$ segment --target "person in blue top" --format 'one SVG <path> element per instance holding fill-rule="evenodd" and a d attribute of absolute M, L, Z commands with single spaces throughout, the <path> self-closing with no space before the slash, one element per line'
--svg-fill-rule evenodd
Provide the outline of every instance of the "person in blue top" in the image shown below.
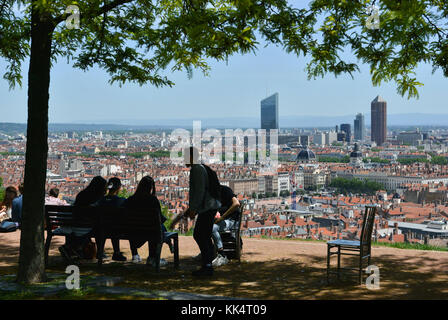
<path fill-rule="evenodd" d="M 117 207 L 122 207 L 126 199 L 122 197 L 118 196 L 118 194 L 121 188 L 121 183 L 120 178 L 114 177 L 109 179 L 107 186 L 108 193 L 102 198 L 92 205 L 94 206 Z M 112 243 L 114 252 L 111 260 L 120 261 L 126 261 L 126 257 L 120 251 L 120 247 L 119 238 L 111 238 Z"/>
<path fill-rule="evenodd" d="M 22 213 L 23 201 L 24 188 L 23 183 L 18 187 L 20 194 L 21 195 L 17 197 L 12 200 L 11 215 L 11 217 L 12 221 L 21 224 Z"/>

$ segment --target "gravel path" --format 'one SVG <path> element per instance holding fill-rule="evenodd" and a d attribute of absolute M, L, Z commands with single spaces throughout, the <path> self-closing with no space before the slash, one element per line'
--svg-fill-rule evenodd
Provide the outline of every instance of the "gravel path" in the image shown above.
<path fill-rule="evenodd" d="M 200 253 L 192 237 L 180 236 L 179 243 L 181 266 L 180 270 L 174 270 L 171 263 L 162 269 L 161 274 L 148 274 L 146 266 L 136 266 L 127 262 L 122 268 L 120 263 L 105 263 L 104 272 L 111 276 L 123 274 L 123 268 L 129 269 L 129 285 L 148 286 L 156 290 L 168 290 L 234 297 L 265 299 L 436 299 L 448 299 L 448 252 L 409 250 L 381 247 L 373 248 L 372 264 L 378 266 L 380 271 L 380 290 L 368 290 L 365 285 L 356 285 L 356 273 L 345 274 L 340 281 L 332 280 L 328 286 L 326 282 L 326 243 L 286 240 L 267 240 L 244 238 L 243 254 L 241 264 L 235 261 L 216 269 L 215 277 L 207 280 L 196 280 L 191 277 L 190 272 L 197 267 L 192 257 Z M 17 267 L 20 231 L 12 233 L 0 234 L 0 274 L 10 273 Z M 63 243 L 63 237 L 55 237 L 50 252 L 50 268 L 63 269 L 57 247 Z M 121 241 L 121 249 L 127 257 L 131 258 L 128 241 Z M 167 246 L 163 246 L 162 256 L 172 263 L 172 257 Z M 142 258 L 147 256 L 147 245 L 139 250 Z M 107 254 L 112 253 L 110 240 L 106 240 Z M 353 262 L 343 258 L 342 264 L 346 265 Z M 91 264 L 88 272 L 93 272 L 95 264 Z M 365 274 L 364 279 L 369 275 Z"/>

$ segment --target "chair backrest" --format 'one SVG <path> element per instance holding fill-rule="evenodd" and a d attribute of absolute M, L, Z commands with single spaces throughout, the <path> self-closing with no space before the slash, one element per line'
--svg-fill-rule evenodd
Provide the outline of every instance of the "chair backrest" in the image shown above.
<path fill-rule="evenodd" d="M 361 244 L 370 247 L 375 216 L 377 212 L 377 207 L 366 207 L 364 216 L 360 240 Z"/>
<path fill-rule="evenodd" d="M 241 229 L 241 226 L 243 214 L 246 204 L 246 202 L 244 201 L 242 201 L 239 208 L 240 214 L 238 225 L 238 229 Z"/>

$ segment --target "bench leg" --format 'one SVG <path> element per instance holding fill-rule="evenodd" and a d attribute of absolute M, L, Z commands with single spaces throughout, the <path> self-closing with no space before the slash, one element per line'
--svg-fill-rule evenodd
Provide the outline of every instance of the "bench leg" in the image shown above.
<path fill-rule="evenodd" d="M 50 246 L 52 238 L 52 234 L 48 232 L 47 233 L 47 238 L 45 244 L 45 267 L 47 267 L 48 263 L 48 258 Z"/>
<path fill-rule="evenodd" d="M 101 267 L 103 262 L 104 249 L 105 243 L 105 239 L 101 238 L 102 237 L 99 237 L 95 238 L 97 246 L 97 254 L 98 266 Z"/>
<path fill-rule="evenodd" d="M 174 266 L 176 269 L 179 268 L 179 249 L 178 240 L 178 236 L 177 236 L 173 238 L 174 254 Z"/>

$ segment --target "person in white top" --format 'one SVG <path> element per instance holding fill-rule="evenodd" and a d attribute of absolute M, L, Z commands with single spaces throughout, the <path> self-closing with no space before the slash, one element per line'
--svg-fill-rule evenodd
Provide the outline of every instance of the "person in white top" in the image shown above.
<path fill-rule="evenodd" d="M 5 189 L 5 193 L 3 201 L 0 204 L 0 222 L 4 220 L 11 219 L 12 215 L 12 201 L 17 197 L 18 193 L 16 188 L 12 186 L 10 186 Z"/>
<path fill-rule="evenodd" d="M 68 205 L 68 203 L 64 200 L 58 198 L 59 194 L 59 189 L 57 188 L 51 188 L 49 192 L 49 197 L 48 195 L 45 199 L 45 205 Z"/>

